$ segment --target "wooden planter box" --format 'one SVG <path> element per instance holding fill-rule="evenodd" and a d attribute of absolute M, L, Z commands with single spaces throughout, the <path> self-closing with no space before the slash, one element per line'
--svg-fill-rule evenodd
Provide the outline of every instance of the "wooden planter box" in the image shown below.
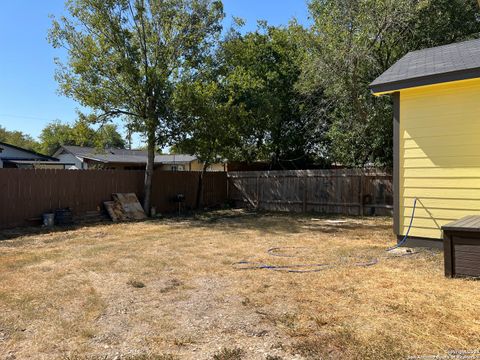
<path fill-rule="evenodd" d="M 468 216 L 456 221 L 448 224 L 442 227 L 444 234 L 444 256 L 445 276 L 450 277 L 480 277 L 480 216 Z"/>

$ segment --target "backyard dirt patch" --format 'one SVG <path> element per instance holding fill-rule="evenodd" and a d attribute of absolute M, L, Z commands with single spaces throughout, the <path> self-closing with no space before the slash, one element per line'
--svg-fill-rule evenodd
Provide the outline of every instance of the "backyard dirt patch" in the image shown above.
<path fill-rule="evenodd" d="M 385 249 L 394 243 L 390 218 L 330 218 L 315 216 L 291 216 L 275 214 L 251 214 L 240 210 L 206 214 L 190 219 L 175 219 L 117 224 L 102 224 L 58 232 L 24 235 L 0 242 L 0 359 L 269 359 L 393 359 L 419 355 L 445 354 L 450 350 L 480 350 L 480 282 L 443 278 L 442 254 L 437 251 L 422 251 L 406 256 L 386 257 Z"/>

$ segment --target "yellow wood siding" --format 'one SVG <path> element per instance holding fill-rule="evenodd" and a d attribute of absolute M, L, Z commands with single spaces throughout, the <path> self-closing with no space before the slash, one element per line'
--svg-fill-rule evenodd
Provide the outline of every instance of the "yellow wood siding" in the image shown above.
<path fill-rule="evenodd" d="M 225 168 L 224 164 L 220 163 L 214 163 L 216 164 L 211 164 L 207 170 L 208 171 L 226 171 Z M 203 169 L 203 163 L 202 163 L 197 160 L 195 160 L 190 163 L 191 165 L 191 171 L 202 171 Z"/>
<path fill-rule="evenodd" d="M 400 144 L 399 169 L 400 231 L 402 235 L 406 233 L 412 211 L 414 197 L 418 198 L 416 214 L 410 236 L 442 239 L 441 226 L 449 222 L 471 214 L 480 215 L 480 78 L 473 81 L 445 83 L 446 84 L 402 90 L 400 94 Z"/>

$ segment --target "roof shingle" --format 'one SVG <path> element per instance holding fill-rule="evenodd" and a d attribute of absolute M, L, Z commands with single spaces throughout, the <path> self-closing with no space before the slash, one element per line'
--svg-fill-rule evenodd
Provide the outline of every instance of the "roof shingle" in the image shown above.
<path fill-rule="evenodd" d="M 89 147 L 71 146 L 63 146 L 62 148 L 74 155 L 78 157 L 94 160 L 105 163 L 127 163 L 146 164 L 147 158 L 147 151 L 141 150 L 115 149 L 116 148 L 102 149 L 97 149 Z M 196 159 L 195 156 L 183 154 L 169 154 L 163 155 L 157 154 L 155 157 L 155 163 L 169 164 L 182 163 L 188 163 Z"/>
<path fill-rule="evenodd" d="M 432 84 L 443 82 L 460 80 L 480 77 L 480 39 L 476 39 L 432 48 L 409 52 L 375 80 L 370 85 L 372 91 L 376 93 Z"/>

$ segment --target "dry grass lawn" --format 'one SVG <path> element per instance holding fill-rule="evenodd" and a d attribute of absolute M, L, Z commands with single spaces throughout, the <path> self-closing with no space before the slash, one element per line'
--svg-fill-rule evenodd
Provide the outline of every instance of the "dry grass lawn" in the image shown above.
<path fill-rule="evenodd" d="M 417 355 L 445 354 L 450 350 L 480 350 L 480 281 L 444 279 L 442 253 L 428 250 L 405 257 L 386 257 L 385 249 L 394 242 L 389 218 L 358 218 L 332 219 L 315 216 L 292 216 L 273 214 L 250 214 L 239 211 L 206 214 L 190 219 L 175 219 L 119 224 L 101 224 L 56 232 L 16 235 L 6 232 L 0 234 L 8 240 L 0 241 L 0 359 L 256 359 L 394 359 Z M 265 269 L 245 270 L 248 264 L 231 265 L 240 261 L 277 265 L 328 263 L 321 271 L 298 273 Z M 380 259 L 376 266 L 357 266 L 374 258 Z M 290 268 L 298 270 L 311 270 L 320 268 Z M 271 247 L 279 248 L 269 253 Z"/>

